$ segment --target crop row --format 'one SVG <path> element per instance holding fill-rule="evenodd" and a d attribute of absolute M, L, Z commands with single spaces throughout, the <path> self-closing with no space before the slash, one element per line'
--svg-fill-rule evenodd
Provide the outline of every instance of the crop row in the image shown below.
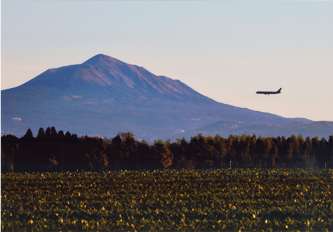
<path fill-rule="evenodd" d="M 333 231 L 333 170 L 275 169 L 224 169 L 208 171 L 179 171 L 173 170 L 144 172 L 134 171 L 108 172 L 74 172 L 52 173 L 12 173 L 2 174 L 2 222 L 1 226 L 3 231 L 20 231 L 24 230 L 41 231 L 59 230 L 66 231 L 88 230 L 95 231 L 115 230 L 136 231 L 199 231 L 218 230 L 233 231 L 308 230 Z"/>

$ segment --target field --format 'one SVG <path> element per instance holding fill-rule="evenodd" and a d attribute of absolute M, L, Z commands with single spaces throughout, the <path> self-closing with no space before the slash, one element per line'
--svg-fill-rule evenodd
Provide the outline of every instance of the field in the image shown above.
<path fill-rule="evenodd" d="M 214 230 L 233 231 L 261 231 L 292 230 L 333 231 L 333 170 L 275 169 L 224 169 L 209 171 L 159 171 L 145 172 L 129 171 L 96 173 L 98 172 L 32 173 L 12 173 L 2 174 L 2 200 L 1 225 L 2 231 L 106 231 L 210 231 Z"/>

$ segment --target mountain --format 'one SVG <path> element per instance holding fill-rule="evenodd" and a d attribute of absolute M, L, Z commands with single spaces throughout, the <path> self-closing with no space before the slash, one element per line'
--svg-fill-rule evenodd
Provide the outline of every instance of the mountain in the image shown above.
<path fill-rule="evenodd" d="M 30 127 L 35 131 L 40 127 L 54 126 L 58 129 L 67 130 L 83 135 L 112 136 L 119 132 L 132 131 L 137 137 L 149 140 L 160 138 L 164 139 L 168 138 L 187 137 L 198 133 L 227 135 L 232 134 L 252 134 L 268 136 L 299 134 L 306 136 L 327 136 L 333 133 L 333 122 L 317 122 L 305 119 L 293 119 L 233 106 L 217 102 L 199 93 L 180 81 L 164 76 L 158 76 L 139 66 L 126 63 L 109 56 L 99 54 L 80 64 L 66 66 L 47 70 L 31 80 L 17 87 L 1 91 L 1 97 L 2 109 L 1 113 L 2 133 L 11 133 L 21 135 Z"/>

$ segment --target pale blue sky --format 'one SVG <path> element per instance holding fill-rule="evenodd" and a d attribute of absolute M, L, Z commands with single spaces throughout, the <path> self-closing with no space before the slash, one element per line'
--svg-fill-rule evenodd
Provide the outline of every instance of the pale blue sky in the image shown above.
<path fill-rule="evenodd" d="M 317 120 L 333 120 L 333 2 L 320 0 L 248 1 L 154 1 L 60 0 L 2 0 L 2 89 L 17 86 L 32 78 L 45 69 L 69 64 L 80 63 L 98 53 L 107 54 L 127 62 L 144 66 L 155 74 L 164 75 L 181 80 L 200 92 L 218 101 L 257 110 L 270 112 L 289 117 L 305 117 Z M 277 89 L 283 87 L 283 94 L 279 96 L 259 96 L 254 93 L 258 89 Z"/>

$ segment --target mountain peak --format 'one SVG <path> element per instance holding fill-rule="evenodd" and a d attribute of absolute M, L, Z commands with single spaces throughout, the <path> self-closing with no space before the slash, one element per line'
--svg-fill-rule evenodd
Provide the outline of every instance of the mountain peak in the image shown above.
<path fill-rule="evenodd" d="M 97 54 L 94 56 L 85 61 L 83 64 L 90 64 L 94 65 L 92 64 L 109 63 L 123 63 L 123 62 L 113 57 L 100 53 L 101 54 Z"/>
<path fill-rule="evenodd" d="M 36 86 L 46 88 L 52 87 L 53 89 L 57 89 L 63 94 L 75 93 L 80 92 L 80 95 L 98 96 L 101 95 L 100 91 L 105 91 L 110 95 L 114 95 L 113 97 L 119 99 L 137 98 L 148 99 L 155 99 L 162 98 L 171 100 L 180 99 L 187 101 L 205 101 L 206 98 L 183 83 L 163 76 L 158 76 L 150 72 L 144 68 L 136 65 L 126 63 L 113 57 L 102 54 L 98 54 L 80 64 L 71 65 L 48 70 L 25 84 L 31 88 L 36 88 Z"/>

